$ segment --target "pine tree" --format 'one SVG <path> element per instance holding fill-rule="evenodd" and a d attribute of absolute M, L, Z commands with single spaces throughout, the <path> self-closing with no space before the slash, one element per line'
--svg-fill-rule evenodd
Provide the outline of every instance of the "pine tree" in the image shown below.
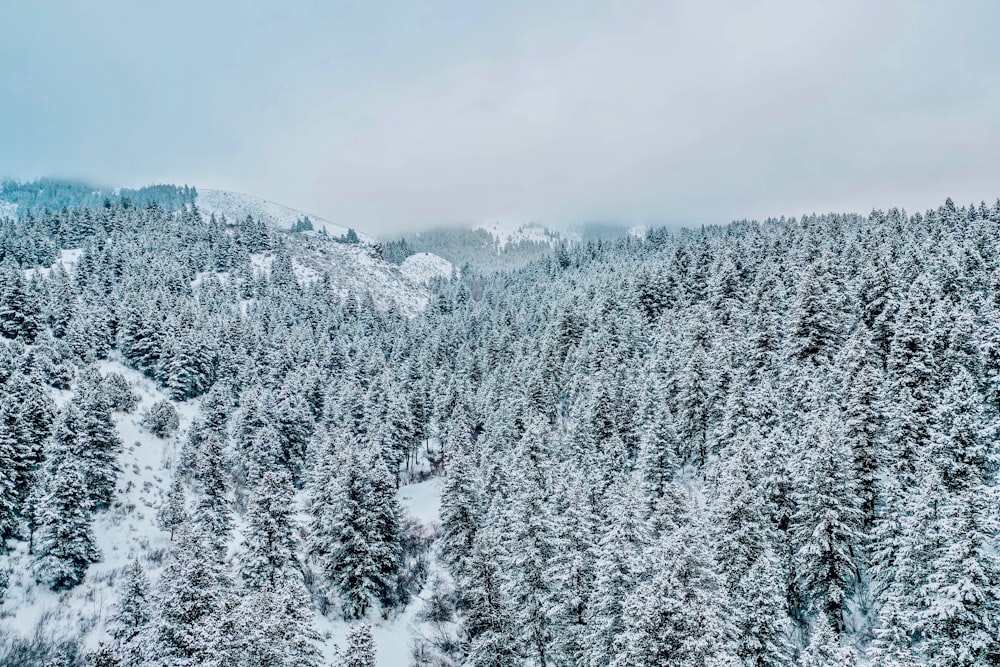
<path fill-rule="evenodd" d="M 825 613 L 821 613 L 815 622 L 809 644 L 803 653 L 801 661 L 802 667 L 852 667 L 857 663 L 856 656 L 850 648 L 842 646 L 839 641 L 838 636 Z"/>
<path fill-rule="evenodd" d="M 623 601 L 622 629 L 615 638 L 615 652 L 610 664 L 614 667 L 668 664 L 682 667 L 703 665 L 709 660 L 726 652 L 730 638 L 724 612 L 724 600 L 705 534 L 693 527 L 683 527 L 662 537 L 655 546 L 644 554 L 644 564 L 649 574 Z"/>
<path fill-rule="evenodd" d="M 581 472 L 566 470 L 564 483 L 558 487 L 553 540 L 555 554 L 551 559 L 543 576 L 552 583 L 553 591 L 546 604 L 551 625 L 560 629 L 554 634 L 551 650 L 552 660 L 558 664 L 584 664 L 586 653 L 587 612 L 594 585 L 596 549 L 595 540 L 595 514 L 589 493 L 591 488 Z"/>
<path fill-rule="evenodd" d="M 177 527 L 184 523 L 189 519 L 186 508 L 185 497 L 181 479 L 179 475 L 173 478 L 166 500 L 161 506 L 157 514 L 157 521 L 160 528 L 170 533 L 170 540 L 173 541 L 175 531 Z"/>
<path fill-rule="evenodd" d="M 100 558 L 92 528 L 93 506 L 82 464 L 76 456 L 69 453 L 53 466 L 46 479 L 46 493 L 42 500 L 35 561 L 36 577 L 54 590 L 71 588 L 82 582 L 88 566 Z"/>
<path fill-rule="evenodd" d="M 719 495 L 713 507 L 713 525 L 715 529 L 716 558 L 722 578 L 723 588 L 729 601 L 731 621 L 735 639 L 733 651 L 746 665 L 754 667 L 790 665 L 793 648 L 790 641 L 791 627 L 788 617 L 782 564 L 778 554 L 780 540 L 770 515 L 769 500 L 759 477 L 762 464 L 755 454 L 755 442 L 749 440 L 735 445 L 736 451 L 727 459 L 716 483 Z"/>
<path fill-rule="evenodd" d="M 148 664 L 148 633 L 154 609 L 152 595 L 148 578 L 139 560 L 134 560 L 125 570 L 124 579 L 119 591 L 119 600 L 109 620 L 109 631 L 114 642 L 114 653 L 122 667 L 141 667 Z"/>
<path fill-rule="evenodd" d="M 203 531 L 210 544 L 220 552 L 224 552 L 232 526 L 232 511 L 229 500 L 229 492 L 222 440 L 213 434 L 209 434 L 203 442 L 199 455 L 199 459 L 195 474 L 196 487 L 199 491 L 193 514 L 193 518 Z"/>
<path fill-rule="evenodd" d="M 171 549 L 168 562 L 159 577 L 156 596 L 158 603 L 149 647 L 155 664 L 173 665 L 184 664 L 214 664 L 232 638 L 225 636 L 226 621 L 223 617 L 228 607 L 227 596 L 231 585 L 214 551 L 197 529 L 185 524 L 177 530 L 177 538 Z"/>
<path fill-rule="evenodd" d="M 81 380 L 80 386 L 72 402 L 79 409 L 80 422 L 77 434 L 79 441 L 78 446 L 86 466 L 87 482 L 93 502 L 97 508 L 106 508 L 110 505 L 114 497 L 119 470 L 118 458 L 123 446 L 112 419 L 110 405 L 101 383 L 101 378 L 96 369 L 90 369 Z"/>
<path fill-rule="evenodd" d="M 526 431 L 515 453 L 515 486 L 519 491 L 512 499 L 510 511 L 505 523 L 508 539 L 507 575 L 504 586 L 504 594 L 512 606 L 512 619 L 518 643 L 522 648 L 525 659 L 545 667 L 551 660 L 552 640 L 561 630 L 546 612 L 548 601 L 555 592 L 548 568 L 555 555 L 555 531 L 551 511 L 546 502 L 547 482 L 544 470 L 545 462 L 543 435 L 539 426 L 534 425 Z"/>
<path fill-rule="evenodd" d="M 465 569 L 474 544 L 481 514 L 478 485 L 472 458 L 464 449 L 459 449 L 453 456 L 442 488 L 440 513 L 442 530 L 441 553 L 455 575 L 461 574 Z"/>
<path fill-rule="evenodd" d="M 0 331 L 6 338 L 20 338 L 29 343 L 33 341 L 40 328 L 40 315 L 37 304 L 30 294 L 21 271 L 14 269 L 6 269 L 0 277 Z"/>
<path fill-rule="evenodd" d="M 793 520 L 798 578 L 811 610 L 824 612 L 837 631 L 843 629 L 843 613 L 847 597 L 858 576 L 855 551 L 862 538 L 861 528 L 862 516 L 851 464 L 851 454 L 832 416 L 818 417 L 815 429 L 808 436 L 809 444 L 802 455 L 796 474 L 794 497 L 797 507 Z"/>
<path fill-rule="evenodd" d="M 606 504 L 615 512 L 609 517 L 610 528 L 599 540 L 595 565 L 595 583 L 587 613 L 587 665 L 594 667 L 609 665 L 619 651 L 615 644 L 616 638 L 624 631 L 623 620 L 623 604 L 626 597 L 632 590 L 643 570 L 642 554 L 650 543 L 648 528 L 641 517 L 641 505 L 634 491 L 627 486 L 614 489 Z"/>
<path fill-rule="evenodd" d="M 335 667 L 375 667 L 376 663 L 375 654 L 375 646 L 371 626 L 365 622 L 350 628 L 347 634 L 347 644 L 343 652 L 335 663 Z"/>
<path fill-rule="evenodd" d="M 500 539 L 495 528 L 498 517 L 491 515 L 477 533 L 469 558 L 468 573 L 461 579 L 462 603 L 468 610 L 464 619 L 463 628 L 468 644 L 467 664 L 477 667 L 513 667 L 522 664 L 518 643 L 514 636 L 514 627 L 510 614 L 510 606 L 503 592 L 502 547 Z"/>
<path fill-rule="evenodd" d="M 7 400 L 0 404 L 0 541 L 5 539 L 14 532 L 21 504 L 17 486 L 17 477 L 18 459 L 20 458 L 19 445 L 16 435 L 8 424 L 10 420 L 7 415 L 10 409 L 7 404 Z"/>
<path fill-rule="evenodd" d="M 931 667 L 996 664 L 1000 659 L 1000 563 L 997 553 L 997 536 L 1000 532 L 995 512 L 998 500 L 997 494 L 992 487 L 978 486 L 956 498 L 953 505 L 945 509 L 947 522 L 938 556 L 932 564 L 930 576 L 919 593 L 923 604 L 917 615 L 916 628 L 925 639 L 920 648 Z"/>
<path fill-rule="evenodd" d="M 249 589 L 276 589 L 289 577 L 301 578 L 301 574 L 297 572 L 296 555 L 296 546 L 293 536 L 292 510 L 293 494 L 290 477 L 287 473 L 267 472 L 263 477 L 260 484 L 255 487 L 244 519 L 246 523 L 244 534 L 244 548 L 240 566 L 240 574 L 243 582 Z"/>
<path fill-rule="evenodd" d="M 398 502 L 395 495 L 395 484 L 385 467 L 379 452 L 364 451 L 354 442 L 343 441 L 338 444 L 338 451 L 327 451 L 327 462 L 319 469 L 336 472 L 331 476 L 316 475 L 313 492 L 313 521 L 308 550 L 318 563 L 325 581 L 335 593 L 345 619 L 362 618 L 373 605 L 381 603 L 385 609 L 394 604 L 400 555 Z"/>

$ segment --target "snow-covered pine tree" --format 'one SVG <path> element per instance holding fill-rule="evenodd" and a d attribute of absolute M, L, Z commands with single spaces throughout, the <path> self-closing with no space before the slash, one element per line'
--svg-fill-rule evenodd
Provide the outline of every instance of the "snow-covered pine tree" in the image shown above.
<path fill-rule="evenodd" d="M 843 630 L 846 602 L 858 577 L 855 553 L 863 538 L 861 527 L 863 518 L 853 472 L 852 453 L 843 437 L 835 415 L 816 415 L 803 444 L 794 482 L 793 497 L 797 508 L 792 520 L 798 578 L 810 611 L 825 613 L 837 632 Z"/>
<path fill-rule="evenodd" d="M 48 470 L 44 483 L 46 490 L 41 502 L 35 561 L 35 572 L 38 579 L 54 590 L 72 588 L 82 581 L 90 564 L 97 561 L 100 557 L 93 532 L 93 503 L 84 464 L 74 453 L 68 452 Z"/>
<path fill-rule="evenodd" d="M 235 644 L 235 639 L 224 632 L 229 626 L 225 617 L 231 606 L 231 582 L 215 550 L 202 535 L 199 527 L 186 524 L 179 527 L 166 564 L 158 579 L 156 591 L 157 605 L 148 646 L 153 664 L 169 665 L 196 664 L 213 664 L 223 658 L 226 648 Z"/>
<path fill-rule="evenodd" d="M 170 533 L 170 540 L 173 541 L 175 531 L 177 527 L 189 520 L 186 508 L 185 495 L 181 478 L 177 474 L 172 480 L 167 496 L 157 513 L 158 527 Z"/>
<path fill-rule="evenodd" d="M 348 630 L 345 649 L 341 652 L 334 664 L 334 667 L 375 667 L 376 661 L 374 640 L 371 626 L 366 623 L 361 623 L 352 627 Z"/>
<path fill-rule="evenodd" d="M 120 586 L 118 599 L 108 623 L 109 632 L 114 642 L 113 651 L 121 667 L 144 667 L 151 657 L 148 650 L 150 641 L 149 630 L 154 611 L 154 604 L 149 580 L 139 560 L 135 560 L 124 570 L 124 578 Z"/>
<path fill-rule="evenodd" d="M 319 566 L 324 582 L 339 602 L 341 611 L 346 619 L 362 618 L 374 605 L 381 604 L 385 610 L 394 603 L 400 555 L 399 530 L 399 508 L 395 493 L 395 482 L 385 467 L 379 451 L 363 450 L 354 441 L 344 439 L 338 442 L 335 449 L 328 445 L 320 471 L 330 471 L 332 475 L 316 474 L 313 483 L 313 517 L 308 550 Z"/>

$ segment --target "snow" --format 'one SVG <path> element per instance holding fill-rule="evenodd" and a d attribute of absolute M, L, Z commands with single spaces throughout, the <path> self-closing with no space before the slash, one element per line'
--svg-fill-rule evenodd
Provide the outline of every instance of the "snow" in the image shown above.
<path fill-rule="evenodd" d="M 0 556 L 0 568 L 11 571 L 10 584 L 0 608 L 0 629 L 29 636 L 41 622 L 47 630 L 59 633 L 84 632 L 86 648 L 93 649 L 106 637 L 104 627 L 116 598 L 121 571 L 136 557 L 141 561 L 154 585 L 164 565 L 163 557 L 169 547 L 169 535 L 156 526 L 156 510 L 166 499 L 181 444 L 200 407 L 199 399 L 175 403 L 181 426 L 173 437 L 160 440 L 139 424 L 145 409 L 168 397 L 148 378 L 114 360 L 101 362 L 101 373 L 117 372 L 125 376 L 141 399 L 132 414 L 114 413 L 115 426 L 124 444 L 116 501 L 109 510 L 96 514 L 95 535 L 103 559 L 89 567 L 85 581 L 73 590 L 56 593 L 34 581 L 26 542 L 10 542 L 15 548 L 8 554 Z M 410 645 L 415 619 L 422 602 L 418 594 L 403 611 L 388 619 L 370 618 L 376 643 L 379 667 L 404 667 L 410 663 Z M 426 525 L 438 523 L 442 480 L 435 478 L 400 488 L 400 501 L 404 511 Z M 333 658 L 335 645 L 344 646 L 349 624 L 336 617 L 315 615 L 316 626 L 324 640 L 322 648 L 328 662 Z M 70 399 L 73 392 L 50 390 L 55 401 L 61 405 Z M 239 544 L 242 524 L 237 519 L 232 544 Z"/>
<path fill-rule="evenodd" d="M 563 240 L 559 234 L 540 225 L 533 223 L 515 223 L 507 221 L 497 221 L 489 223 L 481 223 L 473 226 L 473 229 L 483 229 L 496 239 L 501 249 L 513 244 L 515 245 L 522 242 L 544 243 L 553 247 Z"/>
<path fill-rule="evenodd" d="M 310 283 L 328 275 L 333 286 L 342 297 L 353 293 L 359 300 L 370 295 L 376 307 L 383 311 L 393 307 L 406 316 L 411 317 L 421 313 L 430 301 L 430 293 L 424 285 L 410 279 L 396 266 L 385 261 L 376 255 L 371 247 L 363 244 L 341 243 L 318 236 L 295 234 L 287 234 L 284 239 L 292 260 L 293 270 L 301 283 Z M 255 272 L 269 273 L 274 260 L 274 253 L 269 251 L 250 255 Z"/>
<path fill-rule="evenodd" d="M 16 218 L 18 205 L 15 203 L 0 200 L 0 219 L 9 218 Z"/>
<path fill-rule="evenodd" d="M 400 266 L 400 270 L 405 277 L 414 283 L 427 285 L 433 278 L 441 277 L 447 279 L 452 276 L 452 264 L 447 260 L 435 254 L 425 252 L 412 255 L 406 258 Z"/>
<path fill-rule="evenodd" d="M 41 277 L 47 277 L 51 270 L 60 264 L 70 273 L 79 261 L 82 252 L 82 248 L 62 249 L 58 257 L 52 265 L 48 267 L 37 267 L 24 270 L 26 280 L 30 280 L 36 274 Z"/>
<path fill-rule="evenodd" d="M 213 213 L 217 216 L 225 215 L 229 223 L 244 218 L 248 215 L 261 220 L 276 228 L 288 230 L 301 218 L 308 217 L 317 231 L 325 227 L 329 236 L 341 236 L 346 234 L 349 229 L 324 219 L 256 196 L 228 191 L 197 188 L 196 205 L 206 219 Z M 375 238 L 359 233 L 359 239 L 365 243 L 374 243 Z"/>

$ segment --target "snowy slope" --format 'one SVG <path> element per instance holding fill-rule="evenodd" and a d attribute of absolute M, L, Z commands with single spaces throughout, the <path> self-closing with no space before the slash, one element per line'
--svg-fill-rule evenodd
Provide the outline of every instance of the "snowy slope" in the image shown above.
<path fill-rule="evenodd" d="M 452 264 L 447 260 L 432 253 L 422 252 L 407 257 L 400 266 L 400 270 L 404 276 L 412 282 L 418 284 L 427 284 L 435 277 L 450 278 L 452 273 Z"/>
<path fill-rule="evenodd" d="M 299 280 L 309 282 L 327 275 L 343 297 L 350 292 L 360 298 L 370 294 L 377 308 L 384 310 L 394 306 L 407 316 L 412 316 L 422 311 L 430 300 L 430 293 L 422 284 L 404 275 L 400 268 L 381 259 L 369 245 L 341 243 L 313 235 L 288 234 L 284 238 L 291 254 L 295 271 Z M 270 266 L 270 256 L 266 255 L 255 259 L 255 264 L 265 269 Z"/>
<path fill-rule="evenodd" d="M 346 234 L 349 229 L 324 219 L 256 196 L 228 191 L 197 188 L 196 205 L 206 218 L 213 213 L 217 216 L 225 215 L 230 222 L 244 218 L 248 215 L 261 219 L 276 228 L 289 230 L 297 220 L 307 216 L 312 222 L 318 231 L 325 226 L 327 233 L 332 236 L 341 236 Z M 363 242 L 370 243 L 375 242 L 372 237 L 359 233 L 359 237 Z"/>
<path fill-rule="evenodd" d="M 102 556 L 101 561 L 90 566 L 85 581 L 70 591 L 56 593 L 35 582 L 25 542 L 10 542 L 17 546 L 10 554 L 0 556 L 0 567 L 11 572 L 10 585 L 0 607 L 0 629 L 24 635 L 32 633 L 41 622 L 42 630 L 56 635 L 83 633 L 86 648 L 92 649 L 107 638 L 104 628 L 117 598 L 117 587 L 124 568 L 136 557 L 141 561 L 155 587 L 164 562 L 163 558 L 169 546 L 169 535 L 156 526 L 156 511 L 166 499 L 180 448 L 201 401 L 174 402 L 180 417 L 180 428 L 174 436 L 165 440 L 156 437 L 140 425 L 141 414 L 155 402 L 167 398 L 150 380 L 116 361 L 105 361 L 99 366 L 102 373 L 117 372 L 125 376 L 142 400 L 133 414 L 114 413 L 114 421 L 125 448 L 120 459 L 121 473 L 115 503 L 109 510 L 96 514 L 95 533 Z M 405 667 L 409 662 L 412 626 L 421 601 L 417 595 L 406 608 L 389 620 L 371 617 L 380 667 Z M 439 522 L 441 479 L 431 480 L 401 487 L 400 498 L 404 511 L 426 525 Z M 328 660 L 333 658 L 335 645 L 343 646 L 349 625 L 337 618 L 327 618 L 316 615 L 316 626 L 324 640 L 322 649 Z M 73 392 L 52 390 L 53 399 L 60 405 L 70 400 Z M 239 539 L 237 526 L 234 543 Z"/>
<path fill-rule="evenodd" d="M 555 247 L 560 241 L 580 242 L 580 236 L 572 232 L 557 232 L 535 223 L 516 223 L 499 221 L 488 223 L 481 223 L 473 226 L 473 229 L 483 229 L 496 239 L 501 249 L 509 245 L 515 245 L 522 242 L 541 243 Z"/>
<path fill-rule="evenodd" d="M 17 204 L 0 200 L 0 219 L 7 218 L 17 218 Z"/>
<path fill-rule="evenodd" d="M 167 534 L 155 527 L 155 511 L 165 497 L 170 481 L 170 470 L 179 447 L 180 435 L 168 440 L 156 438 L 139 424 L 143 411 L 165 396 L 151 382 L 140 374 L 114 361 L 105 361 L 100 365 L 101 373 L 117 371 L 128 379 L 140 397 L 140 403 L 132 414 L 114 413 L 114 421 L 125 448 L 119 460 L 121 471 L 115 503 L 109 510 L 96 515 L 95 534 L 102 557 L 101 562 L 91 565 L 83 584 L 67 592 L 56 593 L 35 582 L 31 568 L 32 559 L 26 552 L 26 543 L 17 541 L 15 550 L 0 560 L 11 572 L 11 584 L 4 598 L 0 627 L 27 634 L 41 621 L 52 632 L 85 632 L 88 647 L 93 648 L 104 636 L 103 628 L 111 606 L 117 600 L 117 577 L 132 558 L 140 558 L 154 580 L 160 569 L 158 561 L 168 545 Z M 198 410 L 195 402 L 176 403 L 183 433 Z M 71 398 L 72 392 L 51 390 L 57 404 L 62 405 Z"/>

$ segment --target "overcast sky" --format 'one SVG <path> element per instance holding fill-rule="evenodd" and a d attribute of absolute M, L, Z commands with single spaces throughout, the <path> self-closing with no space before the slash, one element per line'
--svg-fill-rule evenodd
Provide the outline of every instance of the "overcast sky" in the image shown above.
<path fill-rule="evenodd" d="M 0 4 L 0 175 L 24 179 L 45 175 L 74 177 L 109 186 L 172 182 L 249 192 L 376 234 L 442 223 L 536 220 L 541 222 L 716 223 L 738 218 L 903 206 L 912 211 L 938 205 L 950 194 L 959 204 L 1000 197 L 1000 2 L 746 0 L 629 2 L 574 0 L 546 2 L 296 1 L 40 2 Z"/>

